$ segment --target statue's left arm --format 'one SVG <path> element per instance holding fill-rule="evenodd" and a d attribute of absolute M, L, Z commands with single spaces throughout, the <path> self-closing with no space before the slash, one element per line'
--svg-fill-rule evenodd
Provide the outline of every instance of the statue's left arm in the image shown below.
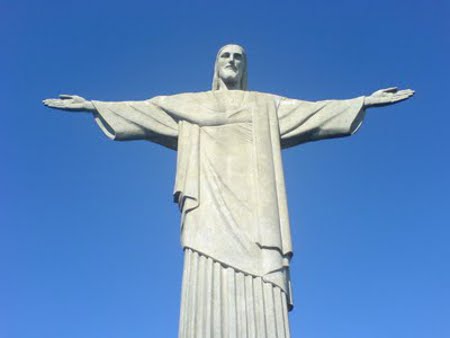
<path fill-rule="evenodd" d="M 376 91 L 370 95 L 347 100 L 331 100 L 312 102 L 283 98 L 281 100 L 278 107 L 278 114 L 282 147 L 286 148 L 310 141 L 347 136 L 354 134 L 360 126 L 364 118 L 366 108 L 383 106 L 397 103 L 407 99 L 413 95 L 415 91 L 409 90 L 399 90 L 396 88 L 389 88 Z"/>

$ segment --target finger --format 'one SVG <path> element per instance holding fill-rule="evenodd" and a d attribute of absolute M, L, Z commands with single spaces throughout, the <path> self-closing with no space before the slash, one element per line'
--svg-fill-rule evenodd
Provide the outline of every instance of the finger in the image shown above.
<path fill-rule="evenodd" d="M 383 92 L 394 93 L 398 91 L 398 87 L 388 87 L 390 88 L 382 89 Z"/>
<path fill-rule="evenodd" d="M 50 99 L 45 99 L 42 101 L 44 104 L 48 104 L 53 101 L 58 99 L 52 99 L 48 98 Z"/>
<path fill-rule="evenodd" d="M 407 89 L 405 90 L 401 90 L 397 92 L 397 94 L 402 96 L 403 95 L 409 96 L 413 96 L 415 92 L 413 90 Z"/>
<path fill-rule="evenodd" d="M 44 101 L 43 99 L 43 103 L 46 105 L 50 105 L 54 103 L 52 102 L 56 100 L 54 99 L 45 99 Z"/>
<path fill-rule="evenodd" d="M 75 95 L 64 94 L 61 94 L 58 96 L 62 99 L 70 99 L 74 97 Z"/>
<path fill-rule="evenodd" d="M 398 102 L 403 101 L 411 97 L 411 95 L 403 95 L 399 96 L 396 96 L 392 98 L 391 102 Z"/>
<path fill-rule="evenodd" d="M 53 108 L 60 108 L 65 107 L 65 105 L 63 101 L 59 99 L 49 99 L 45 100 L 45 105 L 46 105 Z"/>

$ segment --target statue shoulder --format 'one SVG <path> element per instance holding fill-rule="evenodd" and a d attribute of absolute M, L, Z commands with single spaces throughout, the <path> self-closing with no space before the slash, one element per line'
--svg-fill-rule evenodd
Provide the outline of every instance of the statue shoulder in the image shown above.
<path fill-rule="evenodd" d="M 286 99 L 285 97 L 275 94 L 271 93 L 255 91 L 249 91 L 250 95 L 254 97 L 256 100 L 261 101 L 274 102 L 278 105 L 282 100 Z"/>
<path fill-rule="evenodd" d="M 210 96 L 210 92 L 206 91 L 201 91 L 203 92 L 188 92 L 175 94 L 161 95 L 156 96 L 149 99 L 147 101 L 154 103 L 173 102 L 187 102 L 195 100 L 199 100 L 204 99 Z"/>

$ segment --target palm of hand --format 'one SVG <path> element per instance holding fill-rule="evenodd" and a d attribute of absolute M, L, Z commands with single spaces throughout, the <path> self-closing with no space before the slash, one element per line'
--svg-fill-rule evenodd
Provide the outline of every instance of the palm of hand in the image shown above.
<path fill-rule="evenodd" d="M 380 106 L 392 104 L 405 100 L 414 95 L 414 91 L 410 89 L 400 90 L 396 87 L 390 87 L 392 88 L 383 89 L 376 91 L 366 98 L 366 106 Z"/>

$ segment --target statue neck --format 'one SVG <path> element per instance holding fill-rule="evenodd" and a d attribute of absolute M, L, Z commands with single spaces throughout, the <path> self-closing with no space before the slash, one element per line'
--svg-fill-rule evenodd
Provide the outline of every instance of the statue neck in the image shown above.
<path fill-rule="evenodd" d="M 241 85 L 239 81 L 232 81 L 226 82 L 221 79 L 220 79 L 219 83 L 219 87 L 218 90 L 242 90 Z"/>

